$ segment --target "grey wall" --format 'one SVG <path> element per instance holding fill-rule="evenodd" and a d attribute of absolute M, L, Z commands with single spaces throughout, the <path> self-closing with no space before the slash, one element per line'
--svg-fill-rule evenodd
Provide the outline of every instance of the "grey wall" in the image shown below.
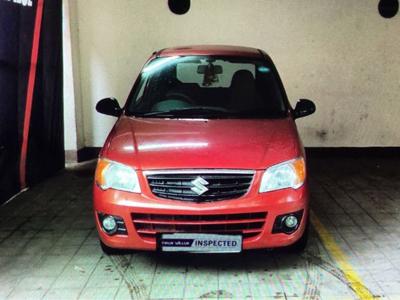
<path fill-rule="evenodd" d="M 400 115 L 400 15 L 390 19 L 381 18 L 377 10 L 378 1 L 372 0 L 278 0 L 192 0 L 191 10 L 184 16 L 173 15 L 168 9 L 166 0 L 118 0 L 108 1 L 88 0 L 82 1 L 70 0 L 77 9 L 71 12 L 75 21 L 71 23 L 73 37 L 72 42 L 77 44 L 79 59 L 79 82 L 81 94 L 74 100 L 81 104 L 83 116 L 76 126 L 85 132 L 78 143 L 87 146 L 101 146 L 115 119 L 97 114 L 94 109 L 96 101 L 103 97 L 114 96 L 123 104 L 135 78 L 146 59 L 154 50 L 171 46 L 191 44 L 231 44 L 257 47 L 266 50 L 275 61 L 293 105 L 299 97 L 310 98 L 316 102 L 318 111 L 314 116 L 297 121 L 305 146 L 400 146 L 400 133 L 397 121 Z"/>

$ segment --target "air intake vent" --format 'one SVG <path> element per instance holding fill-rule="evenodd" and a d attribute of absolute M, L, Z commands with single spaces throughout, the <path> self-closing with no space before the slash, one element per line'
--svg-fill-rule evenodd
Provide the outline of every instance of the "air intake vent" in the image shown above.
<path fill-rule="evenodd" d="M 181 232 L 188 233 L 209 233 L 232 234 L 242 234 L 244 239 L 256 236 L 262 232 L 265 223 L 267 212 L 259 212 L 257 213 L 228 214 L 210 215 L 181 215 L 159 214 L 146 214 L 136 213 L 132 214 L 132 220 L 138 234 L 143 238 L 155 238 L 157 234 Z"/>

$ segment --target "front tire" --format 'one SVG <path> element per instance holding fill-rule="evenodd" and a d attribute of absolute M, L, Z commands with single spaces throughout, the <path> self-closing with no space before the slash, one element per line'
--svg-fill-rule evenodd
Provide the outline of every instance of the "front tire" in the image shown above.
<path fill-rule="evenodd" d="M 285 247 L 285 250 L 291 253 L 301 254 L 305 249 L 307 245 L 309 233 L 309 222 L 307 219 L 307 223 L 304 231 L 300 239 L 293 244 L 289 246 Z"/>
<path fill-rule="evenodd" d="M 104 254 L 109 255 L 118 255 L 123 253 L 124 252 L 120 249 L 110 247 L 105 244 L 100 240 L 100 245 L 102 250 Z"/>

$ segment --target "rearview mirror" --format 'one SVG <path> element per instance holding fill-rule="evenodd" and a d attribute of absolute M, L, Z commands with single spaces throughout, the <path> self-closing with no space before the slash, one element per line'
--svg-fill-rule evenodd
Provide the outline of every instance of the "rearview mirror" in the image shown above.
<path fill-rule="evenodd" d="M 295 108 L 294 111 L 293 115 L 295 119 L 307 116 L 315 112 L 316 108 L 315 104 L 310 100 L 306 99 L 300 99 L 297 103 Z"/>
<path fill-rule="evenodd" d="M 118 102 L 115 98 L 106 98 L 101 100 L 96 104 L 96 111 L 103 114 L 118 117 L 122 114 L 122 110 Z"/>
<path fill-rule="evenodd" d="M 223 73 L 223 69 L 221 65 L 214 65 L 211 64 L 207 65 L 199 65 L 197 69 L 197 73 L 200 74 L 205 74 L 207 71 L 212 73 L 213 74 L 221 74 Z"/>

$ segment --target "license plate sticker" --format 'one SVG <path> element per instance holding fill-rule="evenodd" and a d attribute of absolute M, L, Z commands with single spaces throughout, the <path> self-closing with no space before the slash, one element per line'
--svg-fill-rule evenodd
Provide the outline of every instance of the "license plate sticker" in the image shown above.
<path fill-rule="evenodd" d="M 242 249 L 242 235 L 230 235 L 208 234 L 175 233 L 173 234 L 162 234 L 159 241 L 161 250 L 165 252 L 184 252 L 207 253 L 239 253 Z"/>

